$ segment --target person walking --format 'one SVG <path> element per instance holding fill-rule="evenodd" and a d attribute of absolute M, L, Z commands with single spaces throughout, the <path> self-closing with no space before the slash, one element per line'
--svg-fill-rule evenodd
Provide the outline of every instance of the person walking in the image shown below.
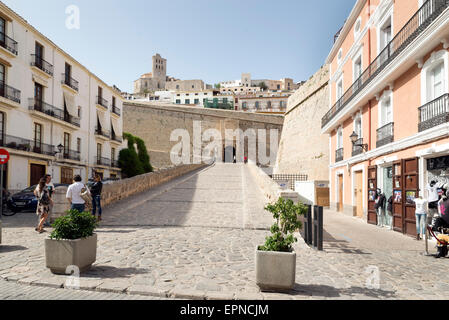
<path fill-rule="evenodd" d="M 49 191 L 50 198 L 52 198 L 55 188 L 54 184 L 52 182 L 52 176 L 49 174 L 47 174 L 43 177 L 46 181 L 46 187 Z M 47 219 L 46 220 L 44 224 L 44 227 L 50 227 L 50 223 L 53 207 L 53 203 L 51 203 L 50 208 Z"/>
<path fill-rule="evenodd" d="M 85 187 L 85 186 L 82 182 L 81 183 L 82 179 L 80 175 L 76 175 L 74 178 L 74 181 L 72 185 L 70 185 L 67 191 L 66 196 L 71 205 L 71 210 L 76 210 L 81 213 L 82 212 L 84 212 L 86 202 L 81 195 L 84 189 L 85 189 L 87 193 L 89 193 L 89 189 Z"/>
<path fill-rule="evenodd" d="M 43 226 L 47 218 L 50 211 L 50 207 L 53 203 L 48 189 L 46 186 L 46 181 L 45 177 L 40 179 L 38 187 L 35 189 L 34 193 L 38 200 L 38 204 L 36 213 L 40 218 L 39 224 L 35 230 L 40 233 L 44 232 Z"/>
<path fill-rule="evenodd" d="M 103 185 L 102 181 L 101 180 L 101 176 L 97 173 L 96 173 L 94 178 L 94 182 L 92 186 L 90 191 L 92 196 L 92 212 L 93 216 L 96 216 L 97 212 L 97 207 L 98 209 L 98 216 L 97 220 L 98 222 L 102 220 L 101 196 Z"/>

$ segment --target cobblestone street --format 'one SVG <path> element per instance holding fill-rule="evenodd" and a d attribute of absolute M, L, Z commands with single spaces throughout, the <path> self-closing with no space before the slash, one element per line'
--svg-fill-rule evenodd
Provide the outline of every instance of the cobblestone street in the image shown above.
<path fill-rule="evenodd" d="M 291 294 L 261 293 L 255 283 L 254 255 L 256 247 L 263 243 L 272 222 L 269 214 L 263 211 L 266 200 L 245 166 L 218 164 L 176 179 L 149 192 L 135 196 L 104 210 L 104 220 L 98 230 L 98 248 L 97 261 L 89 272 L 83 274 L 80 280 L 81 290 L 76 293 L 90 295 L 95 291 L 128 295 L 196 299 L 422 299 L 446 299 L 444 291 L 449 289 L 449 285 L 438 280 L 441 270 L 447 266 L 448 260 L 423 256 L 425 244 L 388 230 L 369 225 L 362 221 L 327 211 L 325 215 L 325 252 L 318 252 L 306 246 L 301 238 L 297 246 L 297 285 Z M 34 213 L 21 213 L 15 216 L 3 218 L 3 243 L 0 247 L 0 277 L 22 286 L 12 289 L 15 293 L 28 285 L 58 288 L 64 287 L 67 277 L 52 275 L 45 267 L 43 240 L 48 234 L 39 235 L 33 230 L 36 219 Z M 367 271 L 371 265 L 379 269 L 380 289 L 370 289 L 365 286 L 370 275 Z M 12 293 L 9 298 L 22 298 Z M 5 282 L 0 280 L 2 292 Z"/>

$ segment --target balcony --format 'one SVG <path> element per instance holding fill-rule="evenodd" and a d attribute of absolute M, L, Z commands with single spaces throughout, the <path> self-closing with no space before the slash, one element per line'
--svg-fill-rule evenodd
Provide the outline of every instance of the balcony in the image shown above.
<path fill-rule="evenodd" d="M 63 158 L 65 159 L 77 161 L 81 161 L 81 159 L 80 152 L 71 150 L 64 150 L 63 153 Z"/>
<path fill-rule="evenodd" d="M 343 108 L 365 87 L 403 51 L 408 47 L 410 43 L 422 33 L 449 5 L 448 0 L 427 0 L 423 5 L 388 44 L 385 48 L 375 59 L 361 75 L 327 113 L 322 119 L 322 129 L 340 113 Z"/>
<path fill-rule="evenodd" d="M 5 84 L 4 82 L 0 81 L 0 96 L 20 104 L 21 100 L 21 94 L 20 90 L 18 90 L 12 87 Z"/>
<path fill-rule="evenodd" d="M 394 140 L 394 123 L 390 123 L 382 127 L 377 130 L 377 140 L 376 147 L 378 148 L 393 142 Z"/>
<path fill-rule="evenodd" d="M 111 163 L 111 167 L 116 168 L 120 168 L 118 160 L 112 160 Z"/>
<path fill-rule="evenodd" d="M 352 148 L 352 156 L 356 156 L 362 154 L 364 150 L 362 146 L 360 146 L 364 144 L 363 142 L 363 138 L 361 138 L 357 140 L 356 141 Z"/>
<path fill-rule="evenodd" d="M 341 148 L 337 150 L 336 149 L 335 162 L 339 162 L 343 160 L 344 158 L 344 150 L 345 149 Z"/>
<path fill-rule="evenodd" d="M 21 151 L 27 152 L 31 152 L 50 156 L 54 156 L 56 151 L 54 146 L 35 141 L 30 140 L 18 137 L 6 135 L 0 135 L 0 146 Z"/>
<path fill-rule="evenodd" d="M 111 160 L 106 158 L 100 157 L 96 157 L 95 160 L 96 165 L 111 167 Z"/>
<path fill-rule="evenodd" d="M 119 136 L 117 136 L 113 131 L 111 135 L 111 140 L 121 143 L 123 142 L 123 138 Z"/>
<path fill-rule="evenodd" d="M 111 109 L 112 113 L 117 115 L 120 116 L 121 116 L 121 112 L 120 109 L 114 106 L 112 106 Z"/>
<path fill-rule="evenodd" d="M 97 127 L 95 129 L 95 134 L 102 137 L 109 139 L 111 138 L 111 136 L 110 132 L 101 128 Z"/>
<path fill-rule="evenodd" d="M 440 125 L 449 122 L 449 94 L 444 94 L 444 95 L 430 102 L 419 108 L 419 133 L 429 129 Z"/>
<path fill-rule="evenodd" d="M 44 60 L 40 57 L 34 54 L 31 54 L 31 58 L 32 58 L 31 62 L 31 66 L 35 67 L 39 69 L 47 74 L 51 76 L 53 76 L 54 67 L 51 64 Z"/>
<path fill-rule="evenodd" d="M 14 40 L 4 34 L 5 33 L 0 32 L 0 46 L 4 48 L 13 54 L 17 56 L 18 54 L 18 43 Z"/>
<path fill-rule="evenodd" d="M 106 109 L 108 109 L 108 101 L 103 98 L 99 96 L 97 96 L 97 98 L 96 103 L 101 106 L 105 108 Z"/>
<path fill-rule="evenodd" d="M 77 92 L 79 91 L 79 82 L 70 77 L 70 75 L 66 74 L 62 74 L 62 80 L 61 82 L 62 84 L 67 86 Z"/>
<path fill-rule="evenodd" d="M 42 113 L 59 120 L 66 122 L 75 126 L 80 127 L 80 118 L 74 117 L 60 109 L 41 101 L 37 100 L 34 98 L 29 98 L 29 110 L 38 112 Z"/>

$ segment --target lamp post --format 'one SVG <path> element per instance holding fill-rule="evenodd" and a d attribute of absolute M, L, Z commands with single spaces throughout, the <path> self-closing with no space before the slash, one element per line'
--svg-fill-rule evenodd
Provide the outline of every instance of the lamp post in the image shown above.
<path fill-rule="evenodd" d="M 352 143 L 354 147 L 361 147 L 366 153 L 368 150 L 368 144 L 364 144 L 358 143 L 357 142 L 359 139 L 359 135 L 358 137 L 357 133 L 353 132 L 350 137 Z"/>

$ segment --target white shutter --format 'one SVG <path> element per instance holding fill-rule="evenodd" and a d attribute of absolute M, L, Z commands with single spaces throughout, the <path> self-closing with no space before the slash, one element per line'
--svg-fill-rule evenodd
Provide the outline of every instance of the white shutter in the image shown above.
<path fill-rule="evenodd" d="M 101 126 L 103 130 L 108 130 L 107 126 L 106 125 L 106 120 L 105 113 L 98 110 L 97 111 L 97 116 L 99 120 Z"/>

